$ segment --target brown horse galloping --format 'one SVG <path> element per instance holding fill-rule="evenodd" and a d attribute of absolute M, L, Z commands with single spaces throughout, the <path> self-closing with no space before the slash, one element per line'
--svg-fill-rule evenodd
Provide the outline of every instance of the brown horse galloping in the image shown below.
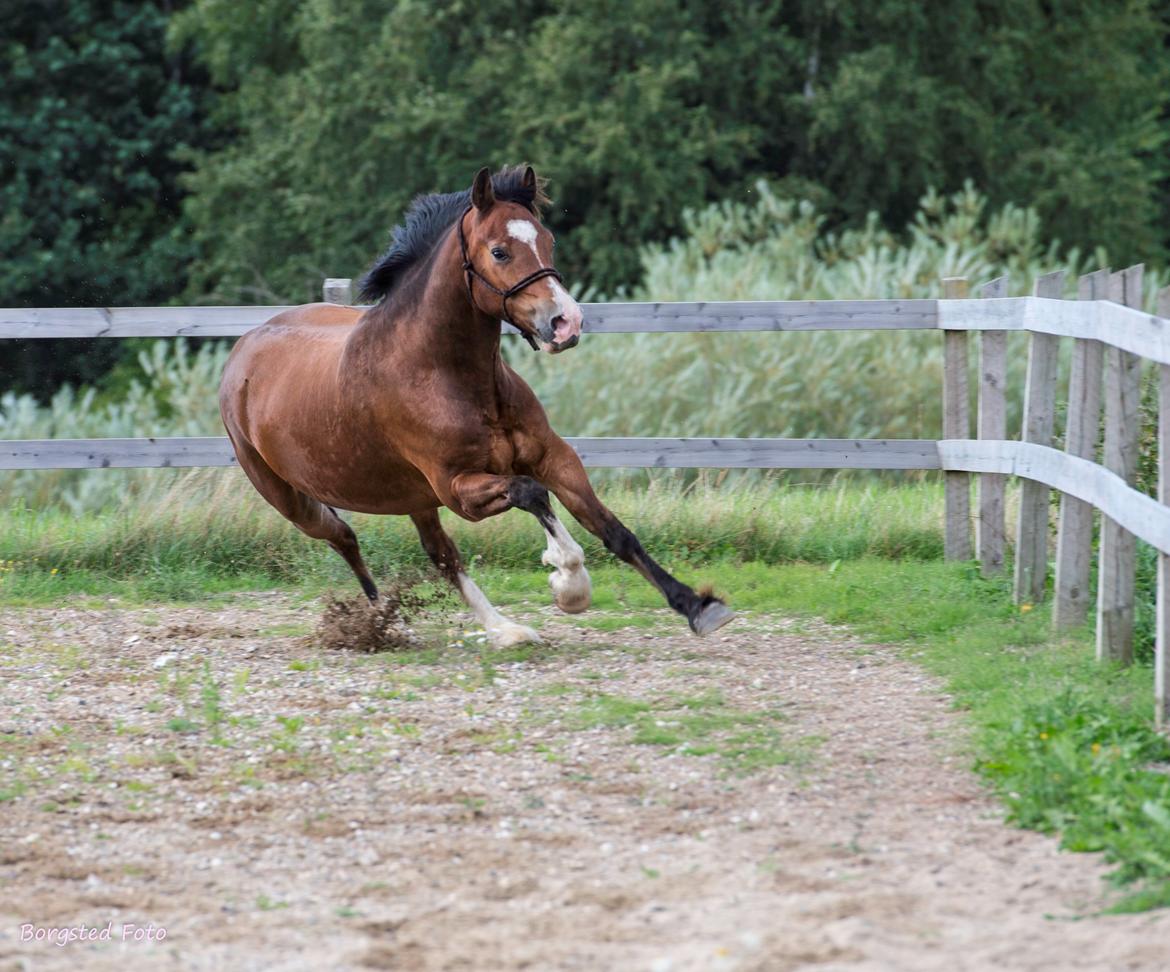
<path fill-rule="evenodd" d="M 439 522 L 440 505 L 473 522 L 516 507 L 535 515 L 548 536 L 543 562 L 555 568 L 549 579 L 558 608 L 571 614 L 588 608 L 592 591 L 580 549 L 550 508 L 548 490 L 595 536 L 654 585 L 697 634 L 710 633 L 734 617 L 723 602 L 681 583 L 649 557 L 635 536 L 597 499 L 576 452 L 551 429 L 536 395 L 500 356 L 500 319 L 509 320 L 534 347 L 556 354 L 579 340 L 582 312 L 551 265 L 553 236 L 538 220 L 545 196 L 531 167 L 479 172 L 470 191 L 418 198 L 395 233 L 391 247 L 362 280 L 362 298 L 376 302 L 369 310 L 317 303 L 287 310 L 240 339 L 227 362 L 220 390 L 221 414 L 241 466 L 261 495 L 308 536 L 326 541 L 348 562 L 372 603 L 378 595 L 354 533 L 333 509 L 411 516 L 430 559 L 461 594 L 498 647 L 538 639 L 536 631 L 503 618 L 464 571 L 457 548 Z"/>

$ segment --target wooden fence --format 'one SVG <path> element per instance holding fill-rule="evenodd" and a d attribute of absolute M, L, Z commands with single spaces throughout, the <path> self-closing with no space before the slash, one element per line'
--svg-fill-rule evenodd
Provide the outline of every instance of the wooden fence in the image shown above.
<path fill-rule="evenodd" d="M 1097 654 L 1101 660 L 1132 662 L 1137 537 L 1158 549 L 1155 681 L 1155 714 L 1159 726 L 1170 722 L 1170 287 L 1158 294 L 1157 316 L 1141 312 L 1142 266 L 1114 273 L 1104 269 L 1080 278 L 1077 302 L 1062 300 L 1063 272 L 1039 277 L 1030 297 L 1008 297 L 1006 279 L 991 281 L 971 300 L 965 279 L 944 280 L 944 299 L 584 304 L 586 333 L 935 329 L 944 331 L 943 440 L 809 440 L 705 438 L 570 438 L 587 466 L 642 467 L 940 469 L 945 479 L 945 548 L 948 559 L 977 559 L 987 575 L 1005 569 L 1005 477 L 1022 478 L 1014 562 L 1014 593 L 1020 604 L 1037 604 L 1045 595 L 1049 562 L 1049 490 L 1061 492 L 1056 542 L 1053 620 L 1058 629 L 1076 626 L 1087 620 L 1093 564 L 1093 509 L 1102 511 L 1097 561 Z M 283 309 L 275 307 L 168 307 L 160 308 L 0 309 L 0 339 L 154 336 L 234 337 L 244 333 Z M 228 466 L 236 461 L 225 437 L 0 441 L 0 469 Z M 1152 499 L 1134 488 L 1138 460 L 1141 359 L 1158 365 L 1158 496 Z M 1024 415 L 1019 441 L 1007 439 L 1006 417 L 1007 332 L 1029 333 Z M 1054 447 L 1060 338 L 1073 339 L 1063 450 Z M 979 334 L 976 436 L 971 438 L 969 344 L 971 333 Z M 350 304 L 350 281 L 333 279 L 325 282 L 325 299 Z M 1103 466 L 1095 463 L 1104 405 Z M 971 473 L 978 473 L 975 507 L 971 509 Z"/>

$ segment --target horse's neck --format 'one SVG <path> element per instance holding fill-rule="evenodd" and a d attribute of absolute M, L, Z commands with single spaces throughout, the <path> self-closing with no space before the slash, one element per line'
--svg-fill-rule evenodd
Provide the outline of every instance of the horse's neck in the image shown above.
<path fill-rule="evenodd" d="M 470 304 L 457 253 L 446 252 L 451 248 L 445 246 L 432 267 L 431 272 L 417 299 L 404 305 L 377 308 L 362 325 L 362 346 L 371 359 L 413 373 L 423 370 L 436 370 L 449 373 L 464 389 L 495 398 L 501 365 L 499 321 L 486 315 Z"/>

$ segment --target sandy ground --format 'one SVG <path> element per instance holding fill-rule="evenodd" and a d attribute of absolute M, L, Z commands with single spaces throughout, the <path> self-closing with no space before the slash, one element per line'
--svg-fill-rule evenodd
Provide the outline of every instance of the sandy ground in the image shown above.
<path fill-rule="evenodd" d="M 482 665 L 474 636 L 422 660 L 326 651 L 307 635 L 321 606 L 263 594 L 215 608 L 0 610 L 0 794 L 18 794 L 0 804 L 0 970 L 275 969 L 508 970 L 1109 970 L 1170 968 L 1170 914 L 1094 917 L 1107 898 L 1099 859 L 1060 852 L 1052 839 L 1010 828 L 969 770 L 959 719 L 936 684 L 892 650 L 863 645 L 828 627 L 748 618 L 701 642 L 667 616 L 653 628 L 593 630 L 540 606 L 518 616 L 548 632 L 552 643 L 528 660 Z M 722 751 L 698 756 L 673 744 L 635 743 L 637 730 L 672 733 L 693 699 L 720 699 L 714 711 L 730 717 L 704 740 Z M 25 926 L 110 928 L 111 942 L 21 942 Z M 776 758 L 745 776 L 734 755 L 737 731 Z M 597 717 L 599 700 L 616 696 L 643 722 Z M 151 926 L 156 942 L 133 939 Z"/>

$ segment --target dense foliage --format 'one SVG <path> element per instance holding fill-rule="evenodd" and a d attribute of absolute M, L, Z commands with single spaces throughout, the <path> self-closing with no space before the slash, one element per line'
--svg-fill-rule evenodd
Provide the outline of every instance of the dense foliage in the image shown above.
<path fill-rule="evenodd" d="M 376 251 L 407 201 L 417 192 L 463 187 L 478 166 L 527 159 L 552 178 L 562 263 L 577 280 L 607 291 L 636 282 L 638 247 L 680 231 L 683 209 L 719 199 L 742 199 L 759 177 L 781 182 L 782 194 L 812 199 L 833 224 L 858 222 L 874 209 L 886 226 L 903 226 L 928 187 L 951 193 L 971 178 L 997 204 L 1035 205 L 1046 236 L 1084 247 L 1103 245 L 1121 261 L 1159 259 L 1167 239 L 1166 201 L 1158 193 L 1166 168 L 1167 55 L 1161 6 L 1151 0 L 1069 0 L 1055 5 L 1032 0 L 918 4 L 900 0 L 787 3 L 581 0 L 500 5 L 408 0 L 258 0 L 245 11 L 228 0 L 196 0 L 177 20 L 176 35 L 199 45 L 217 83 L 227 89 L 224 111 L 241 136 L 227 149 L 205 155 L 192 179 L 188 215 L 201 247 L 194 292 L 225 298 L 308 298 L 326 275 L 355 276 Z"/>
<path fill-rule="evenodd" d="M 179 56 L 166 54 L 165 33 L 171 2 L 132 3 L 119 0 L 54 0 L 33 4 L 2 2 L 4 31 L 0 51 L 0 306 L 93 306 L 161 303 L 182 292 L 193 251 L 180 219 L 181 192 L 178 185 L 185 152 L 212 143 L 202 107 L 207 97 L 205 76 L 190 69 Z M 120 352 L 117 342 L 6 342 L 0 360 L 0 385 L 51 391 L 63 378 L 95 380 Z"/>
<path fill-rule="evenodd" d="M 556 428 L 575 435 L 721 435 L 850 438 L 937 438 L 941 433 L 941 342 L 937 334 L 912 330 L 711 334 L 588 335 L 577 350 L 549 359 L 518 349 L 512 360 L 547 404 Z M 1042 242 L 1036 211 L 1010 206 L 989 213 L 985 199 L 969 188 L 947 197 L 929 193 L 909 226 L 897 236 L 883 229 L 875 213 L 860 228 L 833 233 L 813 204 L 781 198 L 760 183 L 748 204 L 727 202 L 684 213 L 685 236 L 666 245 L 646 247 L 641 256 L 642 282 L 632 296 L 647 300 L 723 300 L 909 298 L 939 296 L 940 277 L 961 275 L 976 283 L 1007 274 L 1012 293 L 1027 293 L 1035 276 L 1056 268 L 1067 268 L 1070 289 L 1089 259 Z M 1018 334 L 1009 361 L 1009 428 L 1018 428 L 1026 355 Z M 1160 275 L 1151 271 L 1146 286 L 1157 287 Z"/>

